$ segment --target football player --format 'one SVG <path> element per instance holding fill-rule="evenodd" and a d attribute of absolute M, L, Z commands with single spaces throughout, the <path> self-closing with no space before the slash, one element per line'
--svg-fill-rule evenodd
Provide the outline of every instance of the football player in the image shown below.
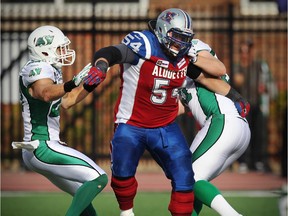
<path fill-rule="evenodd" d="M 67 146 L 64 142 L 60 141 L 59 135 L 60 131 L 60 107 L 67 109 L 84 99 L 90 93 L 85 89 L 88 85 L 81 85 L 91 67 L 91 63 L 87 65 L 71 80 L 63 83 L 61 70 L 62 66 L 72 65 L 75 59 L 75 51 L 69 48 L 70 40 L 65 36 L 61 30 L 53 26 L 41 26 L 34 30 L 30 35 L 28 39 L 29 60 L 22 69 L 19 76 L 20 94 L 20 98 L 22 106 L 22 114 L 24 125 L 24 137 L 23 142 L 12 142 L 13 148 L 22 149 L 22 154 L 25 165 L 32 170 L 44 176 L 59 188 L 73 196 L 73 199 L 66 213 L 66 216 L 84 215 L 95 216 L 96 212 L 92 204 L 93 199 L 103 190 L 108 181 L 106 173 L 89 158 L 80 152 Z"/>
<path fill-rule="evenodd" d="M 137 190 L 137 182 L 135 175 L 139 161 L 145 150 L 149 152 L 163 170 L 167 178 L 171 180 L 172 191 L 168 209 L 173 216 L 191 216 L 193 210 L 194 196 L 194 174 L 192 168 L 192 155 L 185 138 L 175 120 L 178 113 L 178 88 L 184 85 L 186 75 L 200 82 L 211 90 L 224 95 L 235 95 L 230 86 L 226 82 L 203 74 L 202 71 L 208 71 L 214 76 L 220 76 L 226 74 L 226 68 L 218 59 L 212 58 L 216 63 L 217 67 L 212 67 L 208 64 L 202 69 L 196 65 L 200 62 L 212 61 L 202 56 L 197 57 L 191 43 L 194 35 L 192 25 L 192 20 L 188 13 L 178 8 L 173 8 L 163 11 L 156 20 L 148 22 L 149 30 L 139 31 L 133 31 L 125 36 L 121 44 L 105 47 L 94 53 L 94 66 L 88 73 L 87 83 L 91 86 L 91 90 L 105 79 L 108 68 L 116 64 L 120 64 L 121 88 L 115 108 L 115 132 L 111 142 L 111 149 L 112 175 L 111 184 L 119 204 L 120 216 L 134 216 L 133 203 Z M 94 77 L 98 75 L 98 79 L 91 78 L 89 83 L 89 76 Z"/>
<path fill-rule="evenodd" d="M 248 122 L 241 116 L 246 116 L 249 111 L 249 104 L 245 104 L 248 109 L 245 113 L 241 109 L 240 104 L 235 103 L 228 98 L 219 94 L 212 92 L 200 83 L 196 82 L 189 78 L 186 78 L 187 83 L 185 87 L 181 89 L 180 93 L 182 102 L 187 106 L 201 127 L 199 131 L 196 135 L 190 147 L 192 154 L 192 165 L 194 172 L 195 183 L 194 188 L 195 200 L 193 216 L 198 215 L 202 207 L 202 203 L 214 209 L 222 216 L 241 216 L 225 199 L 220 192 L 210 181 L 218 176 L 238 158 L 242 155 L 247 148 L 249 144 L 251 134 Z M 205 55 L 210 55 L 218 58 L 209 45 L 198 39 L 193 39 L 192 43 L 198 56 Z M 180 113 L 183 113 L 184 107 L 180 102 Z M 228 82 L 229 77 L 227 75 L 222 77 Z M 240 115 L 238 111 L 240 109 Z"/>

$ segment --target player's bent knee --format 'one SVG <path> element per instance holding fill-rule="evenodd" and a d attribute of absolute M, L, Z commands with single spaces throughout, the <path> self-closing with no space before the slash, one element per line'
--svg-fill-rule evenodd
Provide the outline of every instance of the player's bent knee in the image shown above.
<path fill-rule="evenodd" d="M 98 182 L 99 186 L 97 187 L 100 187 L 100 184 L 102 188 L 105 188 L 108 183 L 108 178 L 107 174 L 103 174 L 97 178 L 96 181 Z"/>

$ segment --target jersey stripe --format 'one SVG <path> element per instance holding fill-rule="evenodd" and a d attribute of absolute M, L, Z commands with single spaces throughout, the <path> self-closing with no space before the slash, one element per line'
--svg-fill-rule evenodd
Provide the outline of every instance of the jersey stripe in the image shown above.
<path fill-rule="evenodd" d="M 147 37 L 143 33 L 139 32 L 137 32 L 143 39 L 145 43 L 145 47 L 146 51 L 145 57 L 146 59 L 150 59 L 151 57 L 151 46 Z"/>
<path fill-rule="evenodd" d="M 124 68 L 123 79 L 125 80 L 123 84 L 123 88 L 121 92 L 121 97 L 119 106 L 117 111 L 116 118 L 116 123 L 126 123 L 128 119 L 130 119 L 132 112 L 134 104 L 136 92 L 137 87 L 139 79 L 139 72 L 133 70 L 133 67 L 128 67 L 130 68 L 126 70 L 125 65 L 124 63 Z M 140 58 L 139 61 L 138 65 L 142 65 L 144 61 Z M 124 118 L 120 118 L 121 115 Z M 131 96 L 132 93 L 132 98 Z"/>

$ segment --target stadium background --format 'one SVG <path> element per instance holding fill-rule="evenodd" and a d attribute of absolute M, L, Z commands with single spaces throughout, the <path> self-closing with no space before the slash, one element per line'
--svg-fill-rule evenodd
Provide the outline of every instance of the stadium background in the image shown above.
<path fill-rule="evenodd" d="M 244 39 L 252 38 L 257 48 L 257 56 L 267 60 L 276 81 L 279 92 L 277 100 L 270 104 L 269 129 L 269 143 L 268 150 L 273 173 L 281 175 L 287 170 L 286 162 L 287 152 L 287 124 L 285 114 L 287 110 L 287 12 L 279 12 L 276 3 L 268 0 L 260 2 L 256 0 L 252 1 L 244 0 L 221 0 L 165 1 L 165 5 L 156 0 L 98 1 L 85 0 L 80 3 L 72 3 L 80 1 L 66 0 L 45 0 L 40 3 L 29 1 L 20 4 L 15 0 L 2 0 L 1 7 L 1 171 L 16 171 L 25 169 L 23 166 L 20 151 L 12 150 L 10 142 L 23 139 L 23 131 L 21 115 L 21 107 L 18 101 L 18 72 L 28 59 L 27 50 L 27 39 L 32 30 L 41 25 L 56 25 L 65 32 L 72 42 L 72 48 L 76 50 L 77 57 L 73 66 L 64 68 L 64 80 L 68 80 L 92 59 L 94 51 L 104 46 L 118 43 L 129 31 L 147 29 L 147 20 L 154 19 L 164 9 L 171 7 L 179 7 L 189 12 L 193 20 L 196 37 L 210 44 L 217 53 L 218 57 L 223 61 L 231 75 L 233 71 L 232 65 L 238 58 L 239 42 Z M 61 128 L 61 139 L 73 147 L 83 152 L 96 161 L 100 166 L 109 167 L 109 144 L 113 131 L 113 108 L 119 90 L 118 66 L 113 66 L 106 80 L 82 103 L 67 111 L 62 111 Z M 190 143 L 195 133 L 195 126 L 192 119 L 186 116 L 182 116 L 177 119 Z M 158 169 L 154 161 L 145 153 L 139 168 L 147 171 Z"/>

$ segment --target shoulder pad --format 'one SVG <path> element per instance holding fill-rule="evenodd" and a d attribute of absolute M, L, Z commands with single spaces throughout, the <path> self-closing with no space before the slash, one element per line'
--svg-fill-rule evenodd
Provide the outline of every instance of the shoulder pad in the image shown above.
<path fill-rule="evenodd" d="M 49 64 L 48 63 L 39 61 L 35 62 L 31 61 L 23 68 L 20 74 L 23 78 L 24 85 L 27 86 L 32 83 L 40 79 L 47 78 L 51 79 L 51 80 L 55 81 L 54 71 L 55 69 Z"/>
<path fill-rule="evenodd" d="M 210 46 L 202 41 L 198 39 L 194 39 L 193 38 L 192 43 L 195 48 L 197 52 L 203 50 L 205 50 L 209 52 L 212 50 Z"/>
<path fill-rule="evenodd" d="M 149 34 L 149 33 L 152 34 L 148 31 L 144 31 L 142 32 L 136 31 L 134 31 L 125 36 L 122 42 L 124 44 L 134 52 L 138 55 L 146 59 L 149 59 L 151 56 L 151 38 Z"/>

